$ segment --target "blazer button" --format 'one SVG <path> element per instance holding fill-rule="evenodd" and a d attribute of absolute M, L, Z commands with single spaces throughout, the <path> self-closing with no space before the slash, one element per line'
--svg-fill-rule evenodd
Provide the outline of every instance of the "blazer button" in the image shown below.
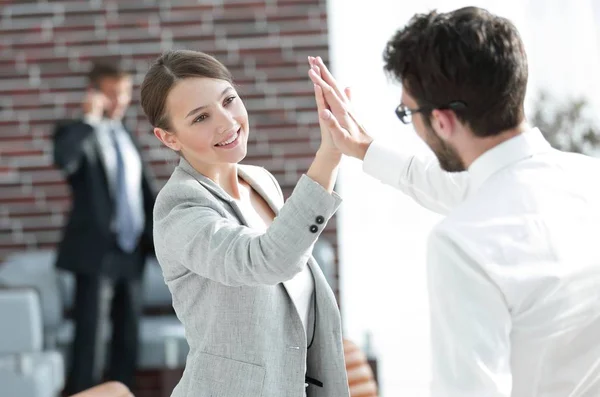
<path fill-rule="evenodd" d="M 317 233 L 318 229 L 319 228 L 315 225 L 311 225 L 309 229 L 311 233 Z"/>
<path fill-rule="evenodd" d="M 316 219 L 316 223 L 320 225 L 324 223 L 325 220 L 323 216 L 317 216 Z"/>

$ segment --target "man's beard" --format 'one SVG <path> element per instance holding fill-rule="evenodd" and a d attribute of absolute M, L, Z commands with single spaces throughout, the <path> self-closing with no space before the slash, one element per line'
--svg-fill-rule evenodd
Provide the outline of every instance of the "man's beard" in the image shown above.
<path fill-rule="evenodd" d="M 426 126 L 426 138 L 425 142 L 435 154 L 439 162 L 440 166 L 444 171 L 451 172 L 461 172 L 467 170 L 457 151 L 449 144 L 441 139 L 435 132 L 431 126 Z"/>

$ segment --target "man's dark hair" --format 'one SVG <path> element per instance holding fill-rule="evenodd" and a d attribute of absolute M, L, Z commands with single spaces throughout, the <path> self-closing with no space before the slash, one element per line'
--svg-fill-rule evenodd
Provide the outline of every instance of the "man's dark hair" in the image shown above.
<path fill-rule="evenodd" d="M 117 62 L 102 61 L 98 61 L 93 63 L 92 67 L 88 74 L 88 81 L 91 86 L 97 86 L 102 79 L 107 78 L 120 78 L 125 77 L 130 75 L 130 73 L 121 67 Z"/>
<path fill-rule="evenodd" d="M 463 101 L 467 108 L 455 110 L 458 119 L 470 127 L 474 134 L 481 137 L 492 136 L 517 126 L 524 118 L 523 106 L 528 76 L 527 60 L 522 41 L 516 28 L 509 20 L 496 16 L 481 8 L 467 7 L 447 13 L 433 12 L 415 15 L 406 26 L 398 31 L 388 43 L 384 52 L 385 70 L 402 83 L 403 87 L 416 101 L 419 107 L 433 109 L 442 108 L 455 101 Z M 422 113 L 426 122 L 430 123 L 431 110 Z"/>

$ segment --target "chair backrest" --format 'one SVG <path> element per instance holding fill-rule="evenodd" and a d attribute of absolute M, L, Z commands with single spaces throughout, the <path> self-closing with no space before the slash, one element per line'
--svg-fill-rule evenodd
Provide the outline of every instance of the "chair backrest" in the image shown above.
<path fill-rule="evenodd" d="M 169 290 L 164 280 L 161 268 L 155 257 L 148 257 L 144 271 L 142 284 L 143 292 L 144 306 L 154 308 L 170 308 L 172 305 L 172 298 Z M 65 310 L 72 310 L 75 291 L 75 278 L 72 273 L 59 269 L 56 270 L 61 293 L 61 297 Z"/>
<path fill-rule="evenodd" d="M 155 257 L 149 257 L 146 262 L 146 267 L 145 267 L 143 283 L 144 305 L 145 307 L 158 308 L 172 308 L 172 296 L 164 280 L 161 267 Z"/>
<path fill-rule="evenodd" d="M 75 290 L 75 278 L 73 273 L 55 268 L 55 254 L 53 250 L 22 251 L 11 255 L 0 265 L 0 286 L 27 286 L 35 288 L 40 294 L 44 327 L 49 330 L 55 330 L 63 320 L 63 311 L 72 309 Z M 161 268 L 155 257 L 148 257 L 143 279 L 144 306 L 156 308 L 172 308 L 172 297 L 163 277 Z"/>
<path fill-rule="evenodd" d="M 32 251 L 20 252 L 9 256 L 0 266 L 0 286 L 17 287 L 32 287 L 38 292 L 41 304 L 43 324 L 45 329 L 56 329 L 61 323 L 63 319 L 63 307 L 59 284 L 54 264 L 55 260 L 55 255 L 53 251 L 49 250 L 41 250 L 37 251 Z"/>
<path fill-rule="evenodd" d="M 331 243 L 325 238 L 322 235 L 317 241 L 314 246 L 312 254 L 319 265 L 328 283 L 333 290 L 337 291 L 338 288 L 336 276 L 335 261 L 335 251 Z"/>
<path fill-rule="evenodd" d="M 0 327 L 0 355 L 27 352 L 41 351 L 43 343 L 43 328 L 39 296 L 35 290 L 31 288 L 20 288 L 0 287 L 0 318 L 3 324 Z"/>

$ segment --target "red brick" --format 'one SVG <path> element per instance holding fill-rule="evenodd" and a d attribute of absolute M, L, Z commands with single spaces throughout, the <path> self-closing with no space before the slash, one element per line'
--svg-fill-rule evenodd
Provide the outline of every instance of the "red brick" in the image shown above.
<path fill-rule="evenodd" d="M 64 216 L 56 216 L 51 214 L 49 215 L 22 216 L 19 221 L 21 228 L 24 232 L 30 232 L 41 231 L 56 230 L 64 225 Z"/>
<path fill-rule="evenodd" d="M 195 24 L 200 25 L 202 21 L 202 18 L 212 14 L 212 10 L 208 10 L 205 12 L 199 13 L 195 12 L 181 11 L 171 11 L 165 14 L 160 20 L 160 25 L 163 27 L 169 27 L 178 26 L 182 24 Z"/>
<path fill-rule="evenodd" d="M 226 13 L 231 11 L 238 10 L 248 9 L 254 12 L 263 12 L 268 6 L 263 2 L 259 1 L 239 2 L 231 1 L 227 1 L 223 3 L 223 8 Z"/>
<path fill-rule="evenodd" d="M 26 241 L 27 240 L 33 241 L 37 243 L 52 243 L 54 244 L 59 242 L 61 237 L 61 232 L 57 229 L 50 231 L 37 231 L 29 233 L 24 233 Z"/>
<path fill-rule="evenodd" d="M 43 28 L 52 18 L 25 17 L 21 18 L 11 18 L 7 23 L 3 23 L 3 27 L 0 31 L 0 34 L 9 33 L 7 34 L 12 34 L 19 31 L 27 32 L 28 33 L 41 32 Z"/>
<path fill-rule="evenodd" d="M 173 4 L 172 3 L 170 9 L 169 14 L 174 15 L 178 13 L 184 13 L 192 15 L 194 14 L 201 15 L 206 13 L 210 13 L 215 10 L 215 6 L 208 4 L 202 4 L 190 2 L 191 3 L 186 5 L 184 4 L 180 6 L 181 2 L 177 2 Z"/>
<path fill-rule="evenodd" d="M 24 192 L 20 189 L 16 191 L 7 189 L 8 188 L 2 188 L 3 193 L 0 197 L 0 204 L 5 205 L 7 209 L 10 209 L 10 203 L 25 204 L 33 204 L 36 202 L 36 198 L 32 194 L 28 192 Z"/>
<path fill-rule="evenodd" d="M 277 5 L 306 5 L 323 6 L 324 4 L 322 1 L 318 0 L 276 0 Z"/>
<path fill-rule="evenodd" d="M 105 9 L 94 9 L 85 4 L 81 4 L 81 5 L 77 7 L 71 6 L 65 10 L 64 19 L 60 25 L 63 26 L 69 26 L 69 22 L 77 21 L 77 23 L 84 24 L 92 24 L 97 20 L 105 18 L 107 13 Z"/>
<path fill-rule="evenodd" d="M 12 93 L 25 92 L 37 89 L 29 86 L 29 80 L 26 76 L 26 78 L 16 78 L 6 79 L 0 86 L 0 93 L 4 93 L 8 95 Z"/>
<path fill-rule="evenodd" d="M 5 143 L 0 147 L 0 155 L 5 156 L 9 158 L 13 156 L 40 156 L 44 154 L 44 150 L 31 147 L 31 145 L 25 145 L 21 142 L 17 142 L 16 145 L 14 142 L 13 144 Z"/>
<path fill-rule="evenodd" d="M 4 64 L 0 64 L 0 78 L 4 79 L 5 78 L 21 77 L 24 78 L 28 77 L 28 74 L 26 70 L 18 70 L 14 62 L 13 60 L 13 62 Z"/>
<path fill-rule="evenodd" d="M 64 21 L 59 25 L 53 26 L 52 30 L 58 39 L 69 37 L 69 34 L 76 35 L 80 33 L 87 33 L 96 31 L 96 20 L 102 20 L 98 17 L 91 15 L 93 16 L 66 17 Z"/>

